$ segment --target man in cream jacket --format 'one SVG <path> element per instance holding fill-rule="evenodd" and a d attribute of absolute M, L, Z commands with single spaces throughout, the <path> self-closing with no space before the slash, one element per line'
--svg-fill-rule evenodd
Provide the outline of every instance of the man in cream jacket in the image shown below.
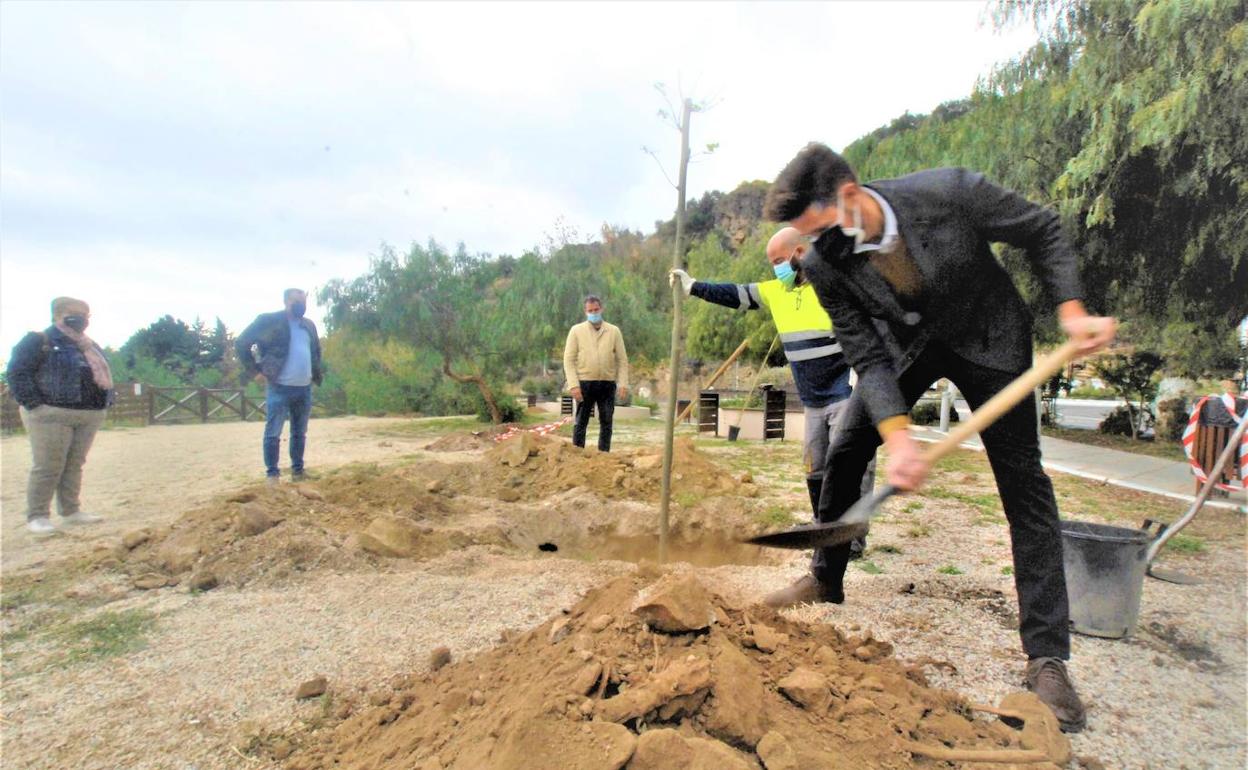
<path fill-rule="evenodd" d="M 622 399 L 627 398 L 628 378 L 628 359 L 622 335 L 618 327 L 603 320 L 601 298 L 590 294 L 584 301 L 586 320 L 571 327 L 565 344 L 564 366 L 568 390 L 577 402 L 573 444 L 584 448 L 591 410 L 597 409 L 599 419 L 598 451 L 609 452 L 611 443 L 614 407 L 617 394 Z"/>

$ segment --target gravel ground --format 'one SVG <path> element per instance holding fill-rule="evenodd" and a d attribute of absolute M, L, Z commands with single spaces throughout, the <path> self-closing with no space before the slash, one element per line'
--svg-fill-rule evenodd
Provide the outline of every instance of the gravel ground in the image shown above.
<path fill-rule="evenodd" d="M 38 540 L 25 530 L 25 490 L 31 462 L 29 444 L 24 434 L 0 438 L 0 503 L 3 567 L 5 574 L 82 551 L 84 545 L 113 541 L 127 531 L 153 524 L 167 523 L 214 495 L 264 477 L 260 448 L 262 423 L 225 422 L 221 423 L 110 429 L 98 433 L 85 465 L 82 500 L 85 509 L 104 516 L 104 523 L 90 527 L 72 528 L 53 538 Z M 393 427 L 412 425 L 412 419 L 343 417 L 312 420 L 309 429 L 305 460 L 309 471 L 350 461 L 365 462 L 392 460 L 411 453 L 430 441 L 430 437 L 392 432 Z M 283 473 L 288 472 L 288 459 L 281 457 Z"/>
<path fill-rule="evenodd" d="M 474 547 L 419 564 L 395 561 L 389 573 L 309 574 L 290 584 L 193 594 L 180 587 L 133 594 L 72 618 L 79 621 L 104 611 L 148 610 L 157 617 L 142 649 L 89 663 L 58 664 L 55 636 L 9 636 L 29 614 L 53 610 L 35 605 L 5 610 L 2 748 L 6 766 L 38 768 L 262 768 L 266 763 L 239 753 L 258 740 L 301 735 L 341 702 L 425 666 L 431 648 L 447 644 L 458 658 L 497 643 L 501 630 L 528 628 L 570 603 L 587 588 L 630 567 L 624 563 L 531 557 Z M 1141 620 L 1132 639 L 1114 641 L 1075 636 L 1072 672 L 1090 708 L 1088 731 L 1074 738 L 1075 751 L 1114 768 L 1243 768 L 1248 762 L 1245 536 L 1243 520 L 1222 512 L 1228 522 L 1202 553 L 1166 561 L 1207 581 L 1198 587 L 1146 581 Z M 998 520 L 971 504 L 938 496 L 894 501 L 871 533 L 872 552 L 848 574 L 847 603 L 793 609 L 803 620 L 825 620 L 853 633 L 866 629 L 893 643 L 900 658 L 926 662 L 930 680 L 991 704 L 1018 686 L 1024 661 L 1018 645 L 1006 531 Z M 186 508 L 178 499 L 202 498 L 236 486 L 254 473 L 255 426 L 212 425 L 192 436 L 217 458 L 221 473 L 180 477 L 169 462 L 160 483 L 149 483 L 147 465 L 180 450 L 190 433 L 167 428 L 105 433 L 93 454 L 87 488 L 98 498 L 109 487 L 118 506 L 167 520 Z M 315 435 L 324 437 L 322 464 L 407 455 L 430 439 L 402 434 L 380 439 L 371 420 L 346 420 L 332 430 L 327 419 Z M 798 553 L 781 566 L 730 566 L 701 570 L 711 584 L 739 602 L 751 600 L 803 574 L 805 557 Z M 37 571 L 50 556 L 12 535 L 22 516 L 12 503 L 22 484 L 13 480 L 14 439 L 4 440 L 4 573 Z M 784 468 L 797 466 L 798 449 L 710 442 L 704 442 L 735 468 L 752 467 L 758 480 L 785 477 Z M 314 674 L 329 678 L 330 697 L 296 703 L 292 690 Z M 776 499 L 781 507 L 801 509 L 801 484 L 784 484 Z M 56 556 L 92 546 L 67 538 L 50 546 Z M 145 463 L 120 439 L 138 433 Z M 134 521 L 93 537 L 110 543 Z M 633 441 L 650 440 L 644 429 L 631 428 Z M 983 481 L 965 477 L 968 489 Z"/>

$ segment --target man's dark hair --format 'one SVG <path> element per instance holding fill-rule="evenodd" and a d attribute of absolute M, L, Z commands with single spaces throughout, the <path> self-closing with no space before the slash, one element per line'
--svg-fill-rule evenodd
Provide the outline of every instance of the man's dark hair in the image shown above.
<path fill-rule="evenodd" d="M 284 291 L 283 298 L 283 302 L 289 302 L 293 294 L 297 293 L 301 294 L 305 294 L 304 290 L 296 288 L 289 288 Z"/>
<path fill-rule="evenodd" d="M 592 294 L 588 294 L 584 299 L 582 304 L 588 304 L 592 302 L 599 304 L 600 306 L 603 305 L 602 301 L 599 296 Z"/>
<path fill-rule="evenodd" d="M 823 144 L 812 142 L 804 147 L 782 170 L 768 191 L 764 204 L 763 212 L 766 219 L 777 222 L 786 222 L 797 218 L 812 204 L 827 205 L 834 202 L 837 189 L 847 181 L 857 181 L 852 169 L 844 158 Z"/>

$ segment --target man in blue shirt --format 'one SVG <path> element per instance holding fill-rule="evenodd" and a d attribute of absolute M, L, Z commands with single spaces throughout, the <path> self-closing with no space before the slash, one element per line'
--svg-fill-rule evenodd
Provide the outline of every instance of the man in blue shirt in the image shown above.
<path fill-rule="evenodd" d="M 300 481 L 305 477 L 304 456 L 306 433 L 312 402 L 312 385 L 321 383 L 322 376 L 320 344 L 315 324 L 306 318 L 306 293 L 298 289 L 287 289 L 284 294 L 285 310 L 261 315 L 236 339 L 236 353 L 243 370 L 240 381 L 244 384 L 260 374 L 266 381 L 266 423 L 263 441 L 263 454 L 268 482 L 276 484 L 280 476 L 278 465 L 281 434 L 286 418 L 290 419 L 289 453 L 293 481 Z"/>

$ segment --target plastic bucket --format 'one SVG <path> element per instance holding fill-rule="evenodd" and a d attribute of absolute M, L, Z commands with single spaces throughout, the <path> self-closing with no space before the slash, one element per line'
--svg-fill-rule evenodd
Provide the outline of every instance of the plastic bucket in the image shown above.
<path fill-rule="evenodd" d="M 740 426 L 729 426 L 728 437 L 728 441 L 735 441 L 738 439 L 740 431 Z"/>
<path fill-rule="evenodd" d="M 1151 536 L 1147 531 L 1078 521 L 1064 521 L 1060 523 L 1063 540 L 1064 563 L 1072 629 L 1080 633 L 1103 638 L 1121 638 L 1130 634 L 1137 622 Z"/>

